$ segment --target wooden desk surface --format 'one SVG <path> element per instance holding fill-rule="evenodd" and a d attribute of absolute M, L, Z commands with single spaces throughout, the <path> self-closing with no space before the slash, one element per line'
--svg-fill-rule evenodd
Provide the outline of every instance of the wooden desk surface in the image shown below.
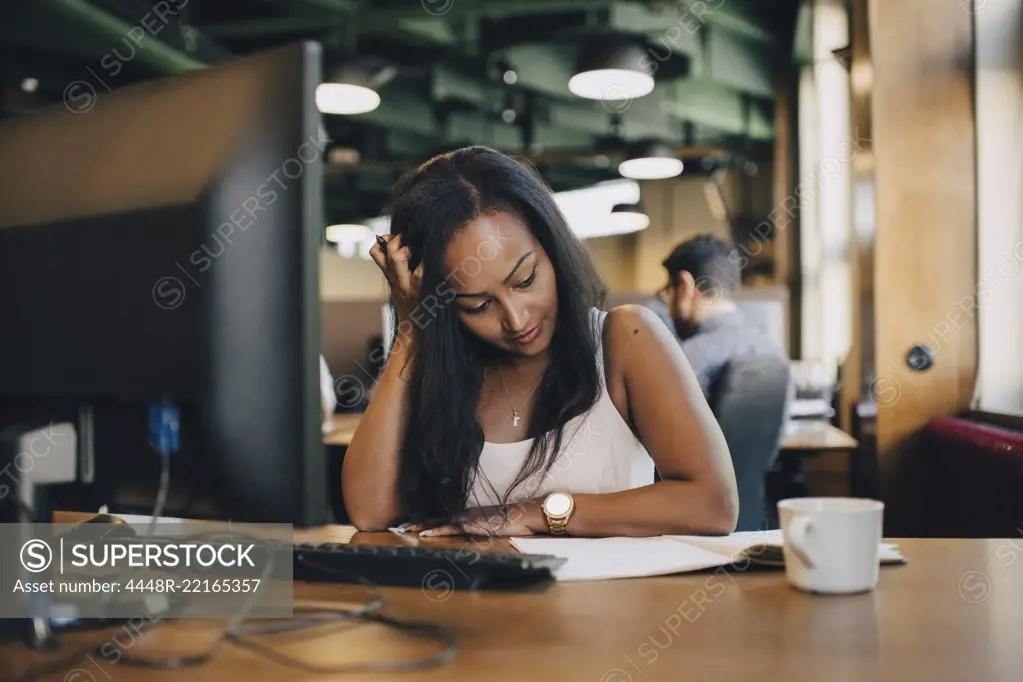
<path fill-rule="evenodd" d="M 827 422 L 816 420 L 792 420 L 787 424 L 782 436 L 781 450 L 812 450 L 816 451 L 833 450 L 851 450 L 858 447 L 858 442 L 850 435 Z"/>
<path fill-rule="evenodd" d="M 876 592 L 851 596 L 813 596 L 796 591 L 786 583 L 783 572 L 707 573 L 655 578 L 557 584 L 544 591 L 518 594 L 425 591 L 417 588 L 383 589 L 387 615 L 429 620 L 456 630 L 461 649 L 453 662 L 427 671 L 334 677 L 303 673 L 226 644 L 209 662 L 197 668 L 174 672 L 130 668 L 99 657 L 39 679 L 68 682 L 129 682 L 133 680 L 303 680 L 326 679 L 426 681 L 477 680 L 509 682 L 528 680 L 565 680 L 591 682 L 639 682 L 649 680 L 828 682 L 925 679 L 931 682 L 1022 681 L 1023 585 L 1023 542 L 1008 540 L 957 540 L 897 539 L 909 565 L 883 567 Z M 419 645 L 373 624 L 305 640 L 302 635 L 280 635 L 263 641 L 309 663 L 322 665 L 424 653 Z M 130 654 L 159 656 L 202 650 L 219 635 L 220 621 L 182 621 L 159 626 L 135 641 L 118 629 L 68 634 L 65 645 L 106 642 L 113 633 L 132 647 Z M 296 532 L 296 541 L 344 541 L 393 545 L 411 541 L 389 534 L 361 534 L 346 526 Z M 363 594 L 349 585 L 297 584 L 295 599 L 355 603 Z M 48 659 L 14 644 L 0 648 L 7 680 Z M 435 539 L 430 544 L 465 548 L 467 541 Z M 490 548 L 509 550 L 507 542 L 479 540 Z"/>
<path fill-rule="evenodd" d="M 333 415 L 331 419 L 332 430 L 324 436 L 324 443 L 328 445 L 341 446 L 348 446 L 362 418 L 362 413 L 342 413 Z"/>

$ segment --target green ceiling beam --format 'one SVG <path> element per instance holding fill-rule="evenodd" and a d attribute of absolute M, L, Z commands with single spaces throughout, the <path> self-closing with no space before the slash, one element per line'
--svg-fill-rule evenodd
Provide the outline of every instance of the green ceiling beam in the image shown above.
<path fill-rule="evenodd" d="M 350 13 L 358 11 L 358 4 L 357 0 L 289 0 L 289 3 L 302 4 L 308 5 L 322 9 Z"/>
<path fill-rule="evenodd" d="M 386 27 L 401 19 L 416 18 L 435 18 L 427 8 L 446 9 L 442 16 L 446 19 L 469 17 L 486 17 L 495 18 L 530 15 L 608 10 L 614 18 L 610 22 L 615 25 L 625 16 L 633 17 L 628 21 L 635 21 L 638 15 L 645 13 L 647 28 L 637 31 L 643 33 L 669 30 L 673 24 L 685 25 L 691 30 L 697 24 L 704 23 L 721 28 L 765 46 L 778 47 L 781 43 L 777 36 L 762 27 L 749 9 L 758 5 L 748 5 L 738 0 L 682 0 L 671 7 L 660 9 L 647 9 L 640 4 L 621 2 L 617 0 L 439 0 L 419 2 L 408 2 L 405 6 L 380 9 L 358 9 L 354 0 L 299 0 L 304 3 L 353 14 L 361 27 L 377 29 Z"/>
<path fill-rule="evenodd" d="M 304 17 L 290 17 L 204 24 L 200 27 L 204 34 L 216 39 L 246 39 L 279 34 L 300 33 L 310 31 L 321 31 L 329 27 L 322 18 Z"/>
<path fill-rule="evenodd" d="M 437 123 L 430 103 L 396 82 L 393 81 L 380 90 L 380 105 L 372 112 L 350 116 L 354 120 L 360 120 L 390 129 L 395 129 L 440 139 L 441 132 Z"/>
<path fill-rule="evenodd" d="M 811 0 L 803 0 L 798 10 L 793 40 L 792 55 L 793 62 L 800 65 L 810 65 L 814 62 L 813 47 L 813 4 Z"/>
<path fill-rule="evenodd" d="M 694 17 L 683 10 L 665 6 L 655 9 L 635 3 L 620 3 L 610 8 L 609 25 L 624 32 L 640 34 L 653 38 L 670 31 L 674 34 L 676 28 L 680 34 L 677 39 L 670 39 L 682 50 L 687 52 L 698 48 L 697 30 L 693 30 L 700 23 L 695 21 Z"/>
<path fill-rule="evenodd" d="M 694 10 L 700 6 L 691 2 L 688 6 L 693 11 L 668 8 L 651 10 L 639 5 L 622 3 L 611 11 L 610 25 L 619 31 L 643 34 L 650 43 L 647 62 L 656 70 L 659 64 L 673 54 L 686 56 L 690 61 L 690 74 L 698 78 L 719 80 L 743 91 L 770 97 L 773 92 L 773 78 L 771 64 L 779 49 L 777 42 L 748 22 L 742 19 L 737 10 L 728 10 L 721 0 L 706 0 L 703 11 Z M 696 16 L 705 18 L 706 24 L 697 21 Z"/>
<path fill-rule="evenodd" d="M 718 30 L 710 29 L 706 37 L 707 46 L 702 77 L 734 88 L 743 92 L 759 95 L 768 98 L 774 98 L 774 77 L 772 63 L 777 60 L 777 55 L 752 46 L 734 35 Z"/>
<path fill-rule="evenodd" d="M 401 158 L 406 158 L 424 155 L 430 150 L 436 147 L 437 141 L 435 137 L 421 135 L 397 129 L 391 129 L 387 131 L 386 144 L 388 154 Z"/>
<path fill-rule="evenodd" d="M 448 126 L 447 142 L 468 141 L 510 151 L 517 151 L 521 150 L 523 143 L 522 133 L 517 126 L 486 118 L 476 112 L 456 112 L 451 115 Z"/>
<path fill-rule="evenodd" d="M 611 113 L 599 104 L 580 100 L 576 102 L 558 102 L 550 104 L 550 123 L 555 126 L 580 130 L 595 136 L 607 135 L 611 119 Z"/>
<path fill-rule="evenodd" d="M 512 46 L 502 53 L 518 76 L 516 85 L 555 97 L 567 99 L 575 99 L 568 87 L 568 81 L 572 77 L 575 52 L 573 48 L 561 45 L 539 44 L 524 44 Z"/>
<path fill-rule="evenodd" d="M 772 140 L 774 135 L 772 120 L 765 112 L 766 107 L 758 106 L 758 100 L 753 100 L 749 113 L 749 125 L 747 130 L 744 114 L 745 104 L 743 94 L 718 84 L 691 80 L 675 81 L 666 87 L 665 99 L 662 105 L 664 112 L 681 120 L 686 120 L 734 135 L 746 135 L 757 140 Z"/>
<path fill-rule="evenodd" d="M 17 54 L 19 64 L 30 65 L 42 82 L 57 81 L 63 87 L 68 81 L 67 67 L 58 65 L 39 53 L 44 46 L 58 46 L 61 54 L 92 62 L 110 50 L 109 40 L 101 38 L 90 32 L 81 30 L 71 22 L 55 16 L 53 12 L 38 4 L 29 2 L 15 3 L 0 2 L 0 41 L 12 56 Z"/>
<path fill-rule="evenodd" d="M 647 34 L 652 37 L 678 29 L 690 40 L 694 40 L 702 26 L 707 25 L 726 30 L 737 37 L 771 48 L 778 48 L 782 44 L 778 36 L 760 26 L 756 18 L 736 0 L 686 0 L 673 6 L 650 9 L 639 4 L 601 0 L 436 0 L 437 11 L 450 4 L 442 16 L 444 20 L 487 17 L 494 18 L 542 14 L 607 10 L 610 17 L 609 24 L 624 31 Z M 407 6 L 382 9 L 359 9 L 356 0 L 294 0 L 303 4 L 343 14 L 358 24 L 358 30 L 387 30 L 403 19 L 439 23 L 439 17 L 430 13 L 423 3 L 410 2 Z M 323 27 L 322 19 L 299 17 L 208 25 L 203 29 L 211 36 L 249 37 L 288 31 L 313 31 Z"/>
<path fill-rule="evenodd" d="M 404 6 L 381 9 L 361 10 L 359 14 L 360 21 L 365 18 L 375 22 L 386 20 L 395 20 L 403 18 L 432 16 L 425 7 L 436 8 L 437 13 L 447 5 L 447 10 L 442 14 L 446 19 L 467 16 L 484 16 L 494 18 L 523 15 L 595 10 L 612 6 L 616 0 L 432 0 L 424 0 L 420 2 L 407 2 Z"/>
<path fill-rule="evenodd" d="M 392 32 L 395 28 L 406 35 L 416 37 L 434 43 L 450 45 L 460 41 L 460 37 L 450 22 L 442 21 L 430 17 L 399 19 L 387 28 Z"/>
<path fill-rule="evenodd" d="M 537 123 L 534 128 L 534 143 L 543 147 L 552 149 L 565 148 L 573 148 L 586 149 L 594 147 L 595 136 L 588 133 L 572 127 L 559 126 L 546 123 Z"/>
<path fill-rule="evenodd" d="M 733 0 L 704 0 L 705 10 L 699 13 L 705 20 L 708 25 L 726 30 L 733 35 L 769 48 L 778 49 L 783 47 L 781 39 L 769 30 L 764 29 L 753 15 L 744 9 L 741 3 L 737 3 Z M 688 2 L 691 7 L 690 14 L 696 17 L 698 12 L 695 8 L 700 4 L 697 0 Z M 757 6 L 763 11 L 764 3 Z"/>
<path fill-rule="evenodd" d="M 170 46 L 151 36 L 137 25 L 131 24 L 82 0 L 37 0 L 41 6 L 89 30 L 109 42 L 112 47 L 119 45 L 128 40 L 141 33 L 138 37 L 136 57 L 140 62 L 160 71 L 168 73 L 176 73 L 208 67 L 208 64 Z"/>
<path fill-rule="evenodd" d="M 636 140 L 644 138 L 658 138 L 666 140 L 681 140 L 682 122 L 665 112 L 665 106 L 667 91 L 664 87 L 660 87 L 648 95 L 633 101 L 621 121 L 622 129 L 622 137 L 628 140 Z"/>
<path fill-rule="evenodd" d="M 498 111 L 503 108 L 503 97 L 502 88 L 496 84 L 479 80 L 460 73 L 442 64 L 431 68 L 430 96 L 433 100 L 441 102 L 451 100 L 474 104 L 479 109 L 487 111 Z"/>
<path fill-rule="evenodd" d="M 597 9 L 613 5 L 615 0 L 516 0 L 502 3 L 491 0 L 437 0 L 438 9 L 446 2 L 452 5 L 442 17 L 429 14 L 422 2 L 409 2 L 406 7 L 369 10 L 354 8 L 355 3 L 348 0 L 300 0 L 303 4 L 315 6 L 338 12 L 344 20 L 354 22 L 359 32 L 392 30 L 400 22 L 407 22 L 442 24 L 451 19 L 470 17 L 490 17 L 495 18 L 528 14 L 556 13 L 577 10 Z M 204 33 L 213 37 L 249 38 L 288 32 L 318 31 L 324 28 L 324 17 L 297 16 L 274 19 L 265 19 L 207 24 L 202 27 Z"/>
<path fill-rule="evenodd" d="M 447 44 L 453 43 L 460 37 L 449 22 L 431 16 L 422 11 L 415 15 L 396 17 L 378 17 L 372 13 L 359 16 L 340 14 L 330 18 L 302 16 L 215 23 L 202 25 L 201 29 L 204 34 L 216 39 L 244 39 L 298 33 L 317 34 L 338 26 L 350 26 L 354 33 L 385 30 L 390 31 L 395 30 L 433 42 Z M 330 21 L 337 22 L 337 26 L 332 26 Z"/>

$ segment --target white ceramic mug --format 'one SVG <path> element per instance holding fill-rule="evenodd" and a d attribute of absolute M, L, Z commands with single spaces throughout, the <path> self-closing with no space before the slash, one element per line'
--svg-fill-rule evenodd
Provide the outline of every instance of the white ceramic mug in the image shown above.
<path fill-rule="evenodd" d="M 783 548 L 787 578 L 792 585 L 804 591 L 834 594 L 843 594 L 869 591 L 876 587 L 879 574 L 879 552 L 882 539 L 884 504 L 878 500 L 854 498 L 792 498 L 778 502 L 777 506 L 784 540 Z"/>

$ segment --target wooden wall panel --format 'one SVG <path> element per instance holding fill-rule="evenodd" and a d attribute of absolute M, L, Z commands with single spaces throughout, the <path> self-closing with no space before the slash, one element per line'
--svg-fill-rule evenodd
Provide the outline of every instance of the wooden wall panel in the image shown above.
<path fill-rule="evenodd" d="M 956 307 L 972 294 L 976 277 L 976 229 L 975 148 L 972 91 L 972 15 L 958 3 L 927 0 L 868 0 L 873 87 L 872 106 L 874 173 L 876 188 L 876 237 L 874 250 L 877 441 L 881 490 L 888 506 L 888 531 L 912 533 L 916 526 L 919 497 L 915 436 L 930 419 L 968 409 L 972 397 L 977 348 L 975 318 Z M 934 368 L 925 372 L 912 372 L 904 359 L 911 346 L 934 339 L 935 329 L 952 328 L 942 339 Z"/>
<path fill-rule="evenodd" d="M 798 175 L 798 137 L 796 127 L 796 87 L 797 73 L 793 71 L 782 76 L 777 87 L 775 99 L 775 139 L 772 174 L 772 205 L 767 214 L 774 216 L 774 240 L 772 245 L 775 259 L 775 283 L 789 288 L 790 296 L 790 320 L 789 337 L 791 341 L 790 357 L 801 358 L 800 340 L 801 298 L 799 252 L 798 211 L 786 207 L 793 206 Z"/>

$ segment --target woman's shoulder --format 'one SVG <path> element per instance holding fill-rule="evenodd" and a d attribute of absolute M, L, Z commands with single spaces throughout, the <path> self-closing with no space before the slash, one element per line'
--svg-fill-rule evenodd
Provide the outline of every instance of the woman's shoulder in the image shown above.
<path fill-rule="evenodd" d="M 663 321 L 656 311 L 642 304 L 623 304 L 610 309 L 605 314 L 604 334 L 624 332 L 628 335 L 635 335 L 641 332 L 659 332 L 662 328 L 666 328 Z"/>
<path fill-rule="evenodd" d="M 613 358 L 624 358 L 641 349 L 649 349 L 651 344 L 660 346 L 669 342 L 677 344 L 664 322 L 655 311 L 641 304 L 622 304 L 611 309 L 605 313 L 602 335 L 606 354 Z"/>

